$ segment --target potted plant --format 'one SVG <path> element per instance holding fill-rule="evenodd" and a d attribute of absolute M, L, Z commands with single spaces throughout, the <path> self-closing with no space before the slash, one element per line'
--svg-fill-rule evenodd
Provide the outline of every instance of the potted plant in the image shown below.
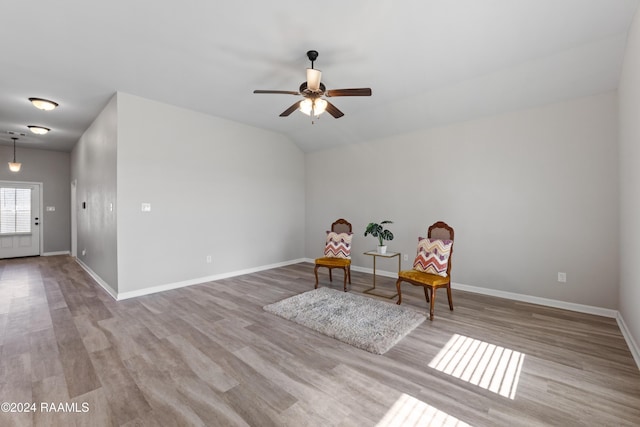
<path fill-rule="evenodd" d="M 391 241 L 394 237 L 393 233 L 389 230 L 383 227 L 384 224 L 392 224 L 393 222 L 389 220 L 385 220 L 379 223 L 369 223 L 365 231 L 364 236 L 370 234 L 374 237 L 378 238 L 379 244 L 377 250 L 377 252 L 381 254 L 385 254 L 387 247 L 384 243 L 384 241 Z"/>

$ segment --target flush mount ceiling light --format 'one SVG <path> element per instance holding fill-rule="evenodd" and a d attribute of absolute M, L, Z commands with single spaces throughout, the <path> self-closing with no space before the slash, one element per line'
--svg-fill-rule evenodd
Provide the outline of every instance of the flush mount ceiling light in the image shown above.
<path fill-rule="evenodd" d="M 49 111 L 55 109 L 58 105 L 58 103 L 48 100 L 40 98 L 29 98 L 29 101 L 37 108 L 42 110 Z"/>
<path fill-rule="evenodd" d="M 51 130 L 50 129 L 45 127 L 32 125 L 28 125 L 28 127 L 34 134 L 43 135 L 49 132 Z"/>
<path fill-rule="evenodd" d="M 8 162 L 9 168 L 11 172 L 19 172 L 21 168 L 21 163 L 16 162 L 16 143 L 17 137 L 10 137 L 13 141 L 14 154 L 13 158 L 13 162 Z"/>

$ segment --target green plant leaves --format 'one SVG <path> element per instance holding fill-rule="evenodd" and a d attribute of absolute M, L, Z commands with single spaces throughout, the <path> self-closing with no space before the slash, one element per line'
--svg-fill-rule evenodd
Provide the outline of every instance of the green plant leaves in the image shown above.
<path fill-rule="evenodd" d="M 370 234 L 374 237 L 378 238 L 380 246 L 383 246 L 385 240 L 389 241 L 393 240 L 394 236 L 390 230 L 383 228 L 382 224 L 392 224 L 393 222 L 389 220 L 385 220 L 379 223 L 371 223 L 368 224 L 365 230 L 364 236 Z"/>

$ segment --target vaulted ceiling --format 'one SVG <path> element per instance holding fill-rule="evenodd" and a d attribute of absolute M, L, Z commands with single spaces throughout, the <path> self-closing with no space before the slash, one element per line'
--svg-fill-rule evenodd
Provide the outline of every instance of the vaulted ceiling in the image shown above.
<path fill-rule="evenodd" d="M 158 1 L 144 0 L 113 0 L 98 2 L 82 0 L 3 1 L 0 36 L 0 143 L 11 143 L 7 130 L 26 134 L 18 144 L 27 147 L 69 151 L 114 93 L 120 91 L 285 134 L 307 152 L 528 107 L 613 90 L 617 87 L 627 33 L 639 0 L 367 0 L 309 2 L 297 0 L 216 2 L 209 0 Z M 297 90 L 306 77 L 308 49 L 320 52 L 315 67 L 323 71 L 322 82 L 329 88 L 371 87 L 373 96 L 330 98 L 346 115 L 338 120 L 325 113 L 314 123 L 299 111 L 284 119 L 278 115 L 298 99 L 291 95 L 255 95 L 253 89 Z M 43 97 L 61 104 L 51 113 L 34 109 L 28 101 L 28 97 Z M 52 128 L 44 137 L 31 134 L 25 126 L 33 124 Z"/>

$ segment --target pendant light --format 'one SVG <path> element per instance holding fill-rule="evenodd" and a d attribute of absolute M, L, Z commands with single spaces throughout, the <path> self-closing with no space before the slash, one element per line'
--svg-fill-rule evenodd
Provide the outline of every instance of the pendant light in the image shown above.
<path fill-rule="evenodd" d="M 14 151 L 13 162 L 8 162 L 9 168 L 11 172 L 19 172 L 21 168 L 21 163 L 16 162 L 16 143 L 17 137 L 12 137 Z"/>

